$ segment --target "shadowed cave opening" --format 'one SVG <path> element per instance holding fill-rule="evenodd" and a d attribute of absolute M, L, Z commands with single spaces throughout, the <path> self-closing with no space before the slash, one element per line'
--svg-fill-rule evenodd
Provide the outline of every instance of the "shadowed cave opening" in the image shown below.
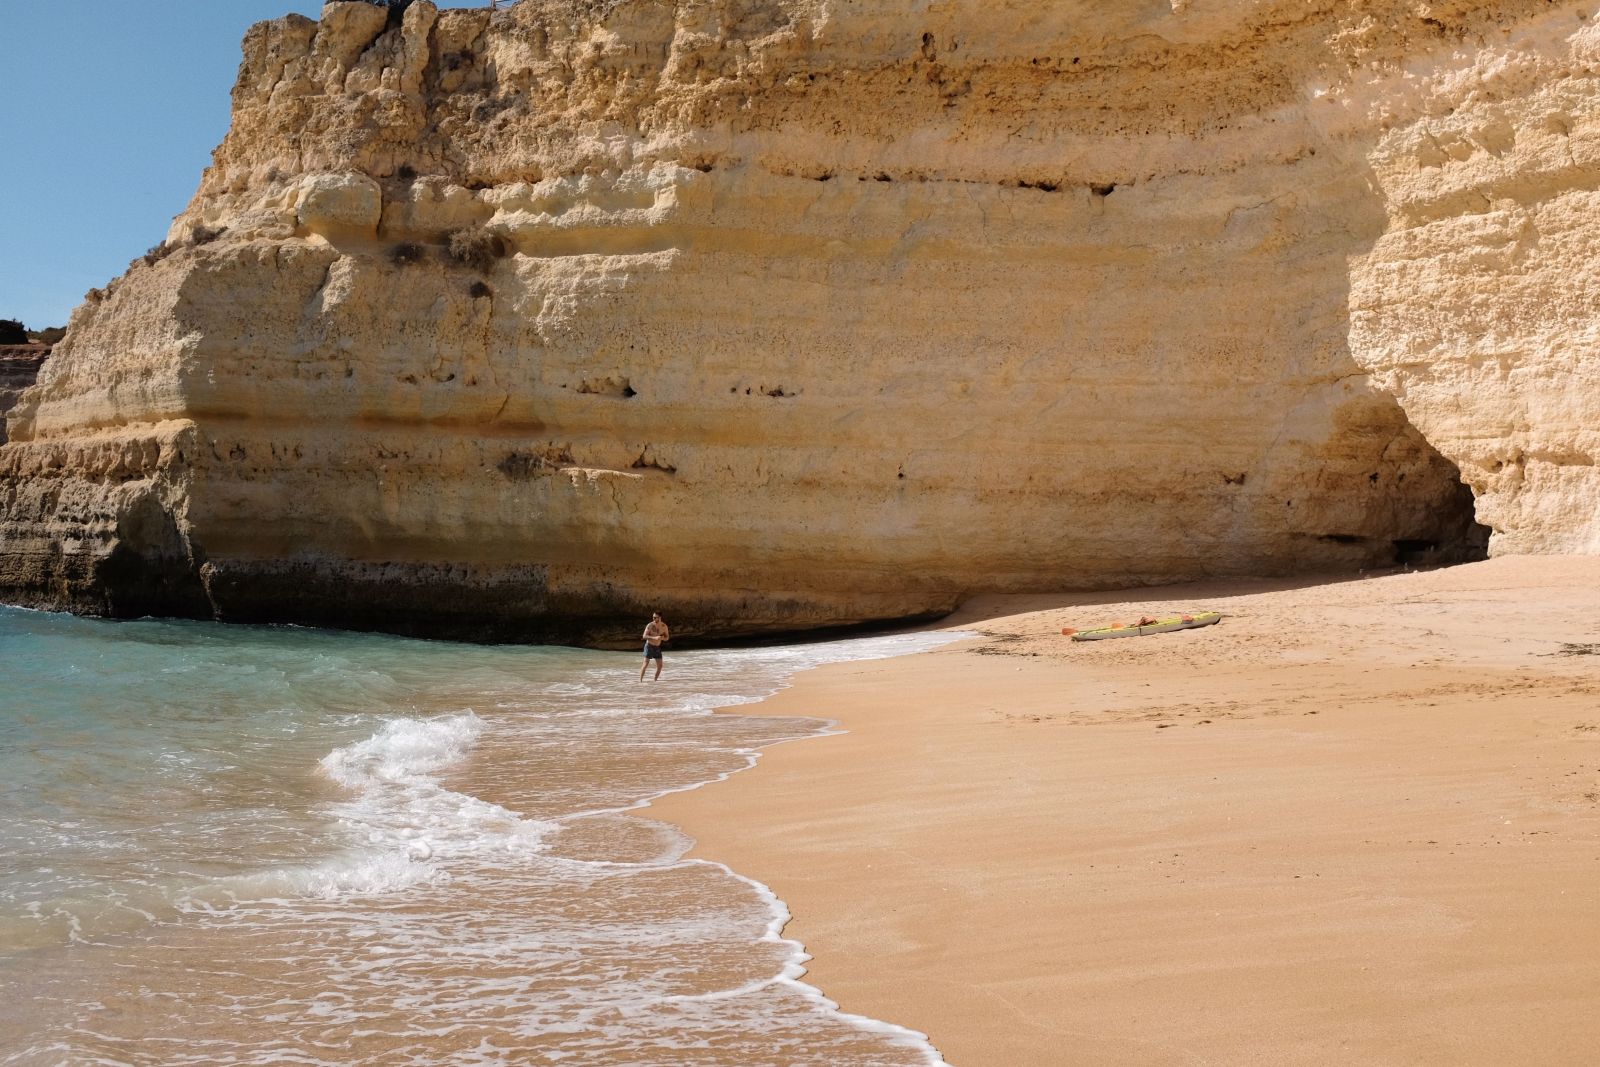
<path fill-rule="evenodd" d="M 1474 494 L 1462 477 L 1459 467 L 1435 448 L 1410 421 L 1395 398 L 1377 392 L 1350 402 L 1334 416 L 1335 432 L 1317 449 L 1318 484 L 1333 491 L 1322 501 L 1291 491 L 1282 502 L 1287 523 L 1298 535 L 1364 566 L 1438 567 L 1486 560 L 1491 529 L 1477 520 Z M 1242 485 L 1246 479 L 1225 477 L 1227 484 Z"/>
<path fill-rule="evenodd" d="M 1475 494 L 1462 478 L 1459 468 L 1436 451 L 1439 463 L 1452 474 L 1452 485 L 1437 514 L 1438 522 L 1431 536 L 1394 537 L 1390 542 L 1396 564 L 1416 567 L 1445 566 L 1484 561 L 1489 555 L 1490 527 L 1476 520 Z"/>
<path fill-rule="evenodd" d="M 1454 474 L 1454 484 L 1438 515 L 1439 523 L 1434 536 L 1391 538 L 1395 564 L 1420 567 L 1456 565 L 1487 560 L 1491 528 L 1476 520 L 1475 497 L 1471 489 L 1462 479 L 1458 467 L 1440 455 L 1439 461 Z"/>

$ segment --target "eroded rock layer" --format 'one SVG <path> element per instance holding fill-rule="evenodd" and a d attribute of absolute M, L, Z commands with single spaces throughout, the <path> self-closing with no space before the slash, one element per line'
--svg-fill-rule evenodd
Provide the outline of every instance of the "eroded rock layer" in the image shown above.
<path fill-rule="evenodd" d="M 908 617 L 946 610 L 966 593 L 1369 566 L 1412 552 L 1472 552 L 1474 491 L 1497 550 L 1596 550 L 1594 267 L 1594 35 L 1581 7 L 1526 0 L 1439 3 L 1205 0 L 1133 5 L 962 0 L 913 8 L 888 0 L 526 0 L 503 12 L 329 3 L 320 22 L 289 16 L 247 35 L 230 133 L 165 245 L 83 306 L 0 450 L 0 585 L 8 599 L 123 615 L 148 611 L 328 623 L 470 637 L 610 641 L 658 606 L 686 633 L 711 637 Z"/>
<path fill-rule="evenodd" d="M 39 371 L 50 351 L 50 346 L 46 344 L 23 344 L 19 345 L 0 345 L 0 445 L 6 441 L 4 415 L 15 405 L 23 390 L 34 383 Z"/>

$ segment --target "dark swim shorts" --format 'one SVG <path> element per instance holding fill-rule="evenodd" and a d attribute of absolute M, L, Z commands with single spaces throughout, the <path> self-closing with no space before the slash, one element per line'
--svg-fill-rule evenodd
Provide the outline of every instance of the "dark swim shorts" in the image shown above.
<path fill-rule="evenodd" d="M 644 647 L 644 654 L 646 659 L 662 659 L 662 651 L 661 646 L 646 643 Z"/>

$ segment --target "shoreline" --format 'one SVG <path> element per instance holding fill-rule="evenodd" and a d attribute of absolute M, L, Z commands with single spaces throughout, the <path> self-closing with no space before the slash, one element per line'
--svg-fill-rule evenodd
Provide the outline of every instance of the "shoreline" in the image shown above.
<path fill-rule="evenodd" d="M 910 657 L 814 667 L 767 701 L 730 712 L 835 719 L 838 732 L 764 750 L 753 772 L 656 800 L 643 814 L 679 825 L 697 842 L 692 852 L 770 887 L 794 917 L 782 933 L 812 956 L 804 979 L 844 1011 L 925 1033 L 951 1064 L 1406 1063 L 1585 1062 L 1600 1035 L 1591 1007 L 1600 965 L 1583 946 L 1600 943 L 1600 690 L 1589 651 L 1600 647 L 1600 558 L 1508 557 L 1449 569 L 1325 583 L 1215 583 L 1084 595 L 979 597 L 936 629 L 978 629 L 985 637 Z M 1180 606 L 1225 613 L 1219 627 L 1074 646 L 1058 630 Z"/>
<path fill-rule="evenodd" d="M 34 618 L 0 609 L 4 633 L 36 666 L 2 695 L 40 713 L 21 722 L 8 770 L 20 786 L 8 836 L 27 868 L 62 879 L 11 879 L 0 924 L 42 933 L 0 972 L 19 989 L 13 1012 L 0 1014 L 0 1044 L 22 1055 L 88 1060 L 128 1042 L 204 1045 L 232 1063 L 299 1049 L 338 1049 L 344 1063 L 455 1062 L 490 1045 L 515 1062 L 569 1058 L 621 1063 L 688 1056 L 703 1064 L 772 1063 L 803 1047 L 821 1062 L 925 1065 L 938 1060 L 921 1035 L 895 1024 L 851 1016 L 804 982 L 802 946 L 780 937 L 789 912 L 764 885 L 717 864 L 678 861 L 689 840 L 674 827 L 622 817 L 664 790 L 693 789 L 748 768 L 763 748 L 827 728 L 821 721 L 709 715 L 711 708 L 777 692 L 806 663 L 929 647 L 940 639 L 921 635 L 849 648 L 777 649 L 768 655 L 690 654 L 678 686 L 635 686 L 631 658 L 568 651 L 426 649 L 384 636 L 336 646 L 325 634 L 152 620 L 119 629 L 99 620 Z M 113 768 L 66 818 L 23 818 L 79 779 L 33 753 L 65 753 Z M 92 724 L 120 722 L 83 696 L 108 693 L 127 707 L 131 730 L 99 736 Z M 160 822 L 140 802 L 155 777 L 163 784 Z M 418 1000 L 443 1006 L 436 1025 L 415 1023 Z M 109 839 L 141 844 L 101 861 L 95 845 Z"/>

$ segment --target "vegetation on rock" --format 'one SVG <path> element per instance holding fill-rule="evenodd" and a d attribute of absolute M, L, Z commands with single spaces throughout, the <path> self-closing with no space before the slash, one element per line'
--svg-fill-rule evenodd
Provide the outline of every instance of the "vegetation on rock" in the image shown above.
<path fill-rule="evenodd" d="M 481 271 L 488 271 L 496 260 L 505 257 L 511 250 L 503 237 L 480 228 L 456 230 L 448 235 L 447 248 L 450 258 L 458 264 Z"/>

